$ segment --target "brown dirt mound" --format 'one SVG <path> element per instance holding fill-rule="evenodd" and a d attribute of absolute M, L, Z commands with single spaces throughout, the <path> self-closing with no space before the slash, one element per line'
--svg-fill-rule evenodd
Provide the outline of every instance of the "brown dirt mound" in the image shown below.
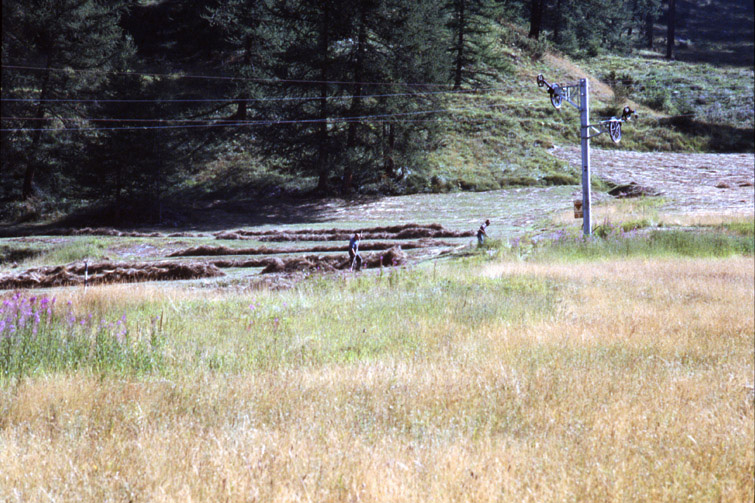
<path fill-rule="evenodd" d="M 245 248 L 237 249 L 224 246 L 217 246 L 201 245 L 173 252 L 167 255 L 169 257 L 207 256 L 219 256 L 242 255 L 267 255 L 271 254 L 282 253 L 273 249 L 263 247 L 261 248 Z"/>
<path fill-rule="evenodd" d="M 166 236 L 169 237 L 190 237 L 194 238 L 199 237 L 207 237 L 207 235 L 202 233 L 181 232 L 177 232 L 175 233 L 171 233 Z"/>
<path fill-rule="evenodd" d="M 302 253 L 346 252 L 348 246 L 344 245 L 327 245 L 304 248 L 270 248 L 266 247 L 254 248 L 231 248 L 224 246 L 213 246 L 203 245 L 180 250 L 170 253 L 167 257 L 208 256 L 253 255 L 273 255 Z M 454 246 L 453 243 L 430 239 L 421 239 L 416 241 L 404 242 L 399 245 L 404 249 L 414 249 L 444 246 Z M 368 251 L 375 251 L 388 250 L 395 246 L 395 243 L 385 242 L 362 242 L 359 250 Z"/>
<path fill-rule="evenodd" d="M 619 198 L 627 198 L 651 196 L 657 196 L 658 192 L 653 189 L 639 185 L 633 182 L 627 184 L 618 186 L 608 192 L 612 196 Z"/>
<path fill-rule="evenodd" d="M 341 256 L 306 256 L 283 259 L 281 258 L 270 258 L 267 266 L 262 270 L 262 274 L 277 273 L 287 273 L 299 271 L 323 271 L 346 270 L 350 268 L 351 264 L 349 260 Z M 406 262 L 407 257 L 400 246 L 394 246 L 389 249 L 381 253 L 374 253 L 363 257 L 362 268 L 376 268 L 384 266 L 401 265 Z"/>
<path fill-rule="evenodd" d="M 93 228 L 85 227 L 87 228 L 75 229 L 69 229 L 63 234 L 68 235 L 92 235 L 101 236 L 132 237 L 163 237 L 163 234 L 156 232 L 148 233 L 132 231 L 122 231 L 111 228 Z"/>
<path fill-rule="evenodd" d="M 401 246 L 395 246 L 382 253 L 369 254 L 363 261 L 363 268 L 369 268 L 386 267 L 394 265 L 401 265 L 405 263 L 407 259 L 406 255 L 403 251 Z"/>
<path fill-rule="evenodd" d="M 103 236 L 126 237 L 205 237 L 206 235 L 201 233 L 179 232 L 168 234 L 157 232 L 148 233 L 135 231 L 122 231 L 117 229 L 104 227 L 92 228 L 87 227 L 78 229 L 70 228 L 50 232 L 51 235 L 78 236 L 82 235 Z"/>
<path fill-rule="evenodd" d="M 348 262 L 343 257 L 325 256 L 307 256 L 305 257 L 299 257 L 283 259 L 279 258 L 272 258 L 267 266 L 261 272 L 262 274 L 277 273 L 287 273 L 299 271 L 332 271 L 338 269 L 345 269 Z"/>
<path fill-rule="evenodd" d="M 258 259 L 234 260 L 212 260 L 207 262 L 219 268 L 242 268 L 265 267 L 274 259 L 270 258 L 262 258 Z"/>
<path fill-rule="evenodd" d="M 15 275 L 8 275 L 0 276 L 0 289 L 37 288 L 63 286 L 137 282 L 146 281 L 166 281 L 215 277 L 225 275 L 215 265 L 207 263 L 197 263 L 187 264 L 166 262 L 160 263 L 117 263 L 103 262 L 88 265 L 88 279 L 85 264 L 79 263 L 60 266 L 34 268 Z"/>
<path fill-rule="evenodd" d="M 235 240 L 253 240 L 274 242 L 297 241 L 348 241 L 353 234 L 358 231 L 362 233 L 363 239 L 399 239 L 465 237 L 475 236 L 473 231 L 456 231 L 444 228 L 441 224 L 406 224 L 402 225 L 354 229 L 308 229 L 284 231 L 253 231 L 241 230 L 219 232 L 214 234 L 216 239 Z"/>

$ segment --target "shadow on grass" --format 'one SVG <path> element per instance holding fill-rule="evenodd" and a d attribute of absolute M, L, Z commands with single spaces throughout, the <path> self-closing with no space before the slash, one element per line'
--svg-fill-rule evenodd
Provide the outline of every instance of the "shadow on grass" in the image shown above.
<path fill-rule="evenodd" d="M 707 144 L 706 151 L 722 153 L 750 153 L 755 152 L 754 130 L 750 128 L 739 128 L 726 125 L 705 123 L 688 116 L 676 116 L 659 120 L 659 126 L 668 127 L 687 135 L 703 138 Z"/>
<path fill-rule="evenodd" d="M 57 220 L 43 224 L 21 223 L 0 226 L 0 237 L 15 237 L 31 235 L 43 235 L 60 229 L 92 227 L 112 227 L 120 230 L 163 231 L 176 230 L 198 232 L 210 232 L 236 227 L 253 227 L 267 225 L 315 224 L 332 220 L 332 211 L 334 207 L 362 204 L 380 199 L 380 196 L 361 196 L 352 199 L 334 198 L 322 198 L 311 196 L 291 196 L 278 199 L 239 199 L 231 201 L 221 199 L 203 202 L 193 206 L 192 201 L 173 199 L 165 201 L 156 209 L 154 205 L 133 203 L 127 205 L 110 203 L 95 202 Z"/>

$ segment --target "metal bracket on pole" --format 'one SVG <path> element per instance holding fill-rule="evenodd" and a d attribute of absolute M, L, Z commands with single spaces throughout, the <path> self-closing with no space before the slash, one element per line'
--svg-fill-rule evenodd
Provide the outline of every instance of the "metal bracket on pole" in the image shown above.
<path fill-rule="evenodd" d="M 627 106 L 623 110 L 621 118 L 612 117 L 601 121 L 595 125 L 589 124 L 589 96 L 587 79 L 582 79 L 577 83 L 549 84 L 542 74 L 537 76 L 538 87 L 547 87 L 551 102 L 556 109 L 560 109 L 562 102 L 566 101 L 580 111 L 581 128 L 580 132 L 582 164 L 582 207 L 583 231 L 585 236 L 590 236 L 592 232 L 591 225 L 590 157 L 589 140 L 594 137 L 607 132 L 615 144 L 621 140 L 621 126 L 623 122 L 629 121 L 635 112 Z M 578 88 L 579 90 L 579 106 L 573 99 Z M 594 134 L 590 135 L 591 130 Z"/>
<path fill-rule="evenodd" d="M 627 106 L 623 110 L 621 118 L 612 117 L 601 121 L 596 125 L 590 125 L 589 128 L 596 133 L 591 135 L 590 134 L 589 139 L 604 133 L 608 133 L 611 139 L 615 143 L 619 143 L 621 138 L 621 131 L 622 123 L 628 122 L 635 113 L 632 109 Z"/>
<path fill-rule="evenodd" d="M 559 109 L 563 101 L 566 101 L 574 107 L 578 109 L 581 107 L 573 100 L 576 98 L 576 91 L 579 87 L 579 83 L 559 83 L 551 84 L 546 81 L 542 75 L 538 75 L 537 82 L 539 87 L 547 86 L 553 108 Z"/>

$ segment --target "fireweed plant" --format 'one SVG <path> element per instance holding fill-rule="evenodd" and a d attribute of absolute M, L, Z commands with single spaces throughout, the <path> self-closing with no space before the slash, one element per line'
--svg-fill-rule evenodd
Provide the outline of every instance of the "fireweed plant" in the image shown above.
<path fill-rule="evenodd" d="M 65 307 L 56 306 L 56 299 L 43 296 L 26 296 L 17 293 L 2 301 L 0 308 L 0 379 L 42 374 L 50 372 L 85 369 L 103 373 L 134 373 L 147 372 L 158 369 L 161 365 L 160 347 L 161 341 L 159 318 L 153 319 L 150 328 L 132 333 L 126 315 L 114 321 L 96 317 L 91 313 L 75 316 L 70 300 Z"/>

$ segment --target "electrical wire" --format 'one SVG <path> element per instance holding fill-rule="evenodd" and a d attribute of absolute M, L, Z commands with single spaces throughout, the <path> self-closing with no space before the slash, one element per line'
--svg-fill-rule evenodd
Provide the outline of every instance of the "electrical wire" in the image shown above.
<path fill-rule="evenodd" d="M 210 124 L 191 124 L 156 126 L 127 126 L 105 127 L 55 128 L 0 128 L 1 132 L 20 132 L 41 131 L 62 132 L 85 131 L 128 130 L 139 130 L 222 127 L 237 126 L 269 126 L 287 124 L 310 124 L 325 123 L 371 121 L 382 119 L 389 121 L 394 118 L 429 114 L 448 113 L 460 113 L 474 111 L 479 109 L 440 109 L 419 111 L 346 117 L 333 117 L 321 119 L 264 120 L 248 121 L 241 121 L 230 119 L 223 120 Z M 12 117 L 0 117 L 3 120 L 64 120 L 59 118 L 34 118 Z M 142 121 L 157 122 L 185 121 L 185 119 L 133 119 Z M 129 119 L 82 119 L 77 120 L 129 122 Z M 499 104 L 480 106 L 484 108 L 491 108 L 503 106 Z M 191 122 L 198 122 L 196 119 Z"/>
<path fill-rule="evenodd" d="M 10 65 L 2 64 L 0 68 L 5 69 L 36 71 L 81 72 L 119 75 L 179 78 L 211 80 L 238 81 L 243 81 L 275 84 L 280 83 L 312 84 L 357 85 L 383 85 L 417 87 L 450 87 L 455 84 L 433 83 L 378 82 L 363 81 L 316 80 L 298 79 L 283 79 L 206 75 L 198 75 L 175 73 L 155 73 L 135 72 L 131 71 L 127 72 L 107 70 L 41 67 L 22 65 Z"/>
<path fill-rule="evenodd" d="M 203 122 L 202 119 L 181 119 L 137 118 L 107 118 L 85 117 L 21 117 L 8 116 L 4 117 L 0 117 L 0 120 L 35 121 L 73 120 L 80 121 L 105 122 Z M 480 105 L 475 109 L 464 109 L 452 108 L 433 110 L 395 113 L 389 114 L 372 115 L 348 117 L 331 117 L 326 120 L 349 119 L 363 119 L 379 117 L 393 117 L 407 115 L 450 112 L 466 112 L 475 110 L 481 108 L 492 108 L 504 106 L 501 104 L 494 104 L 490 105 Z M 226 117 L 216 117 L 214 118 L 207 118 L 203 120 L 205 121 L 209 120 L 220 121 L 234 120 Z M 236 121 L 254 123 L 267 121 Z M 309 119 L 304 119 L 301 121 L 306 121 Z M 315 120 L 323 120 L 321 119 L 312 119 Z"/>
<path fill-rule="evenodd" d="M 215 103 L 260 102 L 293 101 L 319 101 L 324 97 L 314 96 L 302 96 L 300 97 L 258 98 L 203 98 L 181 99 L 102 99 L 92 98 L 86 99 L 64 98 L 0 98 L 0 102 L 65 103 L 200 103 L 204 102 Z M 498 88 L 485 88 L 480 90 L 470 91 L 445 91 L 410 93 L 368 94 L 361 95 L 327 96 L 323 99 L 330 100 L 338 100 L 392 97 L 404 97 L 409 96 L 414 97 L 444 95 L 453 95 L 465 97 L 487 97 L 473 94 L 480 91 L 491 91 L 498 90 Z"/>

